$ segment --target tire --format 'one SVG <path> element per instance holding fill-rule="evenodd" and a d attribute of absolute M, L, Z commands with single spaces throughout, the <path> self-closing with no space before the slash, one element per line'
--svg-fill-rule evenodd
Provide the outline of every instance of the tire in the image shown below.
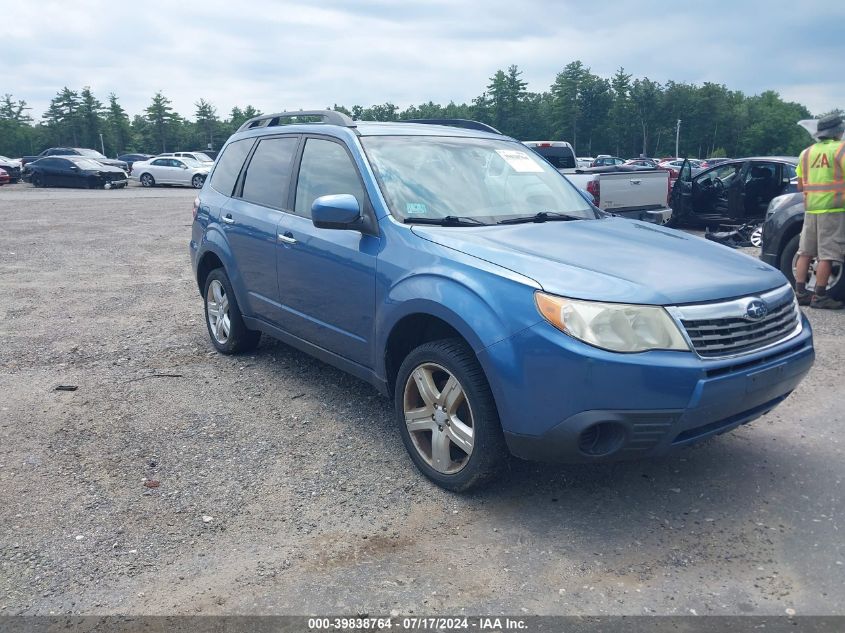
<path fill-rule="evenodd" d="M 795 285 L 794 267 L 797 260 L 797 256 L 799 245 L 800 233 L 788 241 L 781 254 L 779 268 L 791 285 Z M 835 263 L 833 270 L 828 286 L 828 292 L 834 299 L 845 300 L 845 266 L 841 263 Z M 815 289 L 815 266 L 817 262 L 815 258 L 811 264 L 810 274 L 808 278 L 807 289 L 811 291 Z"/>
<path fill-rule="evenodd" d="M 197 174 L 192 177 L 191 183 L 192 187 L 196 189 L 202 189 L 205 179 L 201 174 Z"/>
<path fill-rule="evenodd" d="M 35 187 L 39 188 L 44 186 L 43 180 L 40 174 L 36 172 L 31 177 L 31 184 Z"/>
<path fill-rule="evenodd" d="M 145 173 L 140 176 L 139 180 L 141 185 L 145 187 L 154 187 L 156 183 L 154 178 L 150 173 Z"/>
<path fill-rule="evenodd" d="M 245 325 L 230 282 L 223 268 L 217 268 L 210 273 L 206 280 L 203 294 L 206 326 L 213 346 L 220 352 L 224 354 L 234 354 L 252 350 L 256 348 L 260 339 L 260 332 L 247 329 Z M 223 314 L 219 315 L 222 306 Z"/>
<path fill-rule="evenodd" d="M 461 339 L 453 338 L 424 343 L 409 353 L 399 369 L 394 392 L 395 412 L 400 434 L 411 459 L 422 473 L 440 487 L 456 492 L 464 492 L 490 481 L 507 468 L 509 458 L 495 402 L 485 375 L 472 349 Z M 414 428 L 408 428 L 408 412 L 416 412 Z M 460 391 L 448 389 L 450 383 Z"/>
<path fill-rule="evenodd" d="M 13 178 L 11 179 L 10 180 L 10 184 L 16 184 L 18 183 L 20 179 L 18 178 Z"/>

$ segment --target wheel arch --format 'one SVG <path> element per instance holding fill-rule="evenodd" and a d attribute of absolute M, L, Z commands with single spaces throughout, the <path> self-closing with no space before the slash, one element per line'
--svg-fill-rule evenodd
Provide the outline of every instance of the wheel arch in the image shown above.
<path fill-rule="evenodd" d="M 197 255 L 196 281 L 199 292 L 202 296 L 204 290 L 205 282 L 210 272 L 217 268 L 223 268 L 233 288 L 237 302 L 244 316 L 250 317 L 245 311 L 248 304 L 245 300 L 245 287 L 225 238 L 219 230 L 210 225 L 205 234 Z"/>

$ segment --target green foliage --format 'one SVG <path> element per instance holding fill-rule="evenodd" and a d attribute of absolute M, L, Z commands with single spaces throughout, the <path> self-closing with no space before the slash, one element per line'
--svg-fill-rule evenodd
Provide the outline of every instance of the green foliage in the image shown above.
<path fill-rule="evenodd" d="M 356 119 L 385 121 L 418 118 L 473 119 L 487 123 L 520 140 L 569 140 L 579 155 L 611 154 L 625 157 L 674 155 L 676 123 L 681 119 L 679 153 L 683 156 L 797 155 L 812 139 L 795 123 L 812 115 L 802 104 L 785 102 L 772 90 L 752 97 L 712 82 L 699 85 L 669 81 L 663 85 L 647 78 L 634 78 L 621 67 L 610 79 L 596 75 L 578 59 L 566 65 L 546 92 L 531 92 L 517 65 L 495 71 L 482 92 L 468 103 L 437 104 L 431 101 L 401 109 L 391 102 L 368 106 L 334 104 L 332 108 Z M 194 120 L 186 120 L 173 110 L 171 101 L 159 91 L 141 114 L 130 118 L 113 93 L 104 106 L 87 86 L 78 91 L 65 87 L 57 93 L 39 122 L 34 123 L 26 102 L 7 94 L 0 98 L 0 154 L 18 156 L 37 153 L 49 146 L 68 145 L 100 148 L 100 133 L 108 156 L 129 151 L 153 153 L 184 149 L 218 149 L 244 122 L 262 113 L 250 105 L 233 107 L 227 118 L 220 118 L 214 105 L 202 98 L 195 103 Z"/>

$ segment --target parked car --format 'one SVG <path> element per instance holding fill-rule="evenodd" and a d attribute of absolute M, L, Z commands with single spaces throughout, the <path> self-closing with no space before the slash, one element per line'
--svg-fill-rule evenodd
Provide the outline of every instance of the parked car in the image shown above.
<path fill-rule="evenodd" d="M 587 168 L 591 166 L 595 158 L 591 157 L 576 157 L 576 167 L 581 168 Z"/>
<path fill-rule="evenodd" d="M 130 153 L 128 154 L 124 154 L 117 157 L 117 160 L 124 161 L 127 165 L 127 170 L 130 175 L 132 170 L 134 162 L 141 162 L 146 161 L 154 157 L 153 155 L 136 153 Z"/>
<path fill-rule="evenodd" d="M 11 183 L 11 179 L 8 173 L 5 169 L 1 168 L 0 169 L 0 186 Z"/>
<path fill-rule="evenodd" d="M 577 167 L 575 153 L 570 143 L 563 141 L 523 141 L 523 144 L 529 147 L 542 156 L 553 165 L 556 169 L 568 169 Z"/>
<path fill-rule="evenodd" d="M 752 157 L 750 158 L 729 160 L 714 167 L 693 174 L 689 161 L 685 161 L 673 188 L 671 202 L 673 213 L 673 223 L 702 225 L 724 223 L 741 223 L 755 219 L 762 220 L 772 199 L 783 194 L 796 191 L 796 173 L 797 157 Z"/>
<path fill-rule="evenodd" d="M 6 172 L 12 184 L 16 183 L 20 180 L 21 174 L 21 165 L 20 161 L 0 155 L 0 168 Z"/>
<path fill-rule="evenodd" d="M 152 187 L 158 185 L 176 185 L 191 186 L 197 189 L 201 188 L 209 172 L 209 166 L 200 163 L 190 158 L 158 157 L 151 160 L 135 163 L 131 177 L 145 187 Z"/>
<path fill-rule="evenodd" d="M 700 163 L 699 168 L 704 169 L 715 166 L 733 159 L 722 157 L 716 157 L 714 158 L 708 158 Z"/>
<path fill-rule="evenodd" d="M 265 333 L 365 380 L 393 399 L 397 428 L 414 464 L 437 485 L 464 491 L 507 469 L 507 452 L 529 459 L 594 462 L 659 455 L 745 424 L 777 406 L 800 382 L 814 361 L 811 331 L 782 273 L 743 254 L 687 234 L 597 212 L 559 172 L 515 140 L 496 133 L 426 124 L 357 122 L 337 111 L 274 113 L 249 120 L 227 142 L 194 205 L 190 255 L 212 346 L 224 355 L 254 349 Z M 283 125 L 285 121 L 305 115 L 324 122 Z"/>
<path fill-rule="evenodd" d="M 37 156 L 25 156 L 21 159 L 22 167 L 29 163 L 44 157 L 57 156 L 80 156 L 92 159 L 102 164 L 117 167 L 128 172 L 128 165 L 125 161 L 112 159 L 108 158 L 96 150 L 84 148 L 74 148 L 57 147 L 44 150 Z"/>
<path fill-rule="evenodd" d="M 630 159 L 624 162 L 624 165 L 629 166 L 641 167 L 653 169 L 658 168 L 658 163 L 654 159 L 646 158 L 638 158 L 636 159 Z"/>
<path fill-rule="evenodd" d="M 128 184 L 126 172 L 121 168 L 103 164 L 90 158 L 78 156 L 51 156 L 26 164 L 23 173 L 23 178 L 37 187 L 48 186 L 96 188 L 103 188 L 107 189 L 124 187 Z"/>
<path fill-rule="evenodd" d="M 607 155 L 600 155 L 592 162 L 591 167 L 596 167 L 617 166 L 622 165 L 626 162 L 624 159 Z"/>
<path fill-rule="evenodd" d="M 803 227 L 805 211 L 803 194 L 795 192 L 776 197 L 770 202 L 762 228 L 761 260 L 779 269 L 791 283 L 794 283 L 798 254 L 799 237 Z M 828 282 L 830 295 L 840 300 L 845 299 L 845 279 L 842 262 L 835 262 Z M 815 290 L 816 281 L 815 274 L 817 261 L 815 258 L 811 263 L 807 284 L 807 288 L 811 291 Z"/>
<path fill-rule="evenodd" d="M 167 157 L 188 158 L 194 160 L 199 163 L 210 167 L 213 163 L 214 159 L 205 153 L 198 151 L 193 151 L 191 152 L 176 152 L 159 154 L 157 157 Z"/>
<path fill-rule="evenodd" d="M 593 197 L 595 205 L 602 210 L 619 216 L 661 224 L 668 223 L 673 210 L 668 206 L 669 188 L 669 176 L 666 171 L 635 166 L 615 166 L 572 170 L 567 170 L 563 172 L 569 181 L 577 187 L 590 193 Z"/>

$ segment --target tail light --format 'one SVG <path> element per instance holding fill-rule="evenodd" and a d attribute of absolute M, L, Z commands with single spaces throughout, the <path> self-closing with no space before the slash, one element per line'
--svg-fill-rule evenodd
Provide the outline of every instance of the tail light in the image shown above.
<path fill-rule="evenodd" d="M 193 202 L 192 209 L 192 213 L 194 221 L 195 220 L 197 219 L 198 212 L 200 204 L 200 201 L 199 197 L 196 197 Z"/>
<path fill-rule="evenodd" d="M 600 182 L 597 180 L 592 180 L 587 183 L 587 190 L 593 197 L 595 201 L 595 206 L 600 206 Z"/>

